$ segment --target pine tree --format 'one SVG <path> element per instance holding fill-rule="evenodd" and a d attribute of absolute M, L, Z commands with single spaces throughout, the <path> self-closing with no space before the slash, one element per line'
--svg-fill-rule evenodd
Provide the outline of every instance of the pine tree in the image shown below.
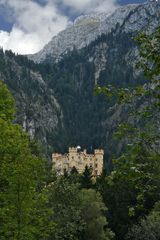
<path fill-rule="evenodd" d="M 85 169 L 81 177 L 81 187 L 83 188 L 87 188 L 88 189 L 93 187 L 92 178 L 92 168 L 90 168 L 86 165 Z"/>

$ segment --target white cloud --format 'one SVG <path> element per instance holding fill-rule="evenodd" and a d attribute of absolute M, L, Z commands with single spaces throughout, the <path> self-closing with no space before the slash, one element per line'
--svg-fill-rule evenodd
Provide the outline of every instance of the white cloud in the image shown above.
<path fill-rule="evenodd" d="M 43 41 L 39 38 L 37 33 L 26 33 L 22 30 L 16 27 L 13 27 L 11 33 L 10 33 L 3 31 L 0 32 L 0 45 L 3 46 L 4 49 L 10 49 L 15 52 L 23 54 L 32 53 L 36 52 L 40 50 L 42 45 L 43 45 Z"/>
<path fill-rule="evenodd" d="M 12 17 L 15 22 L 11 31 L 9 34 L 3 31 L 0 32 L 0 44 L 3 48 L 12 50 L 19 53 L 23 54 L 34 53 L 38 51 L 55 35 L 60 31 L 64 29 L 67 25 L 68 19 L 66 16 L 62 16 L 54 4 L 50 1 L 47 2 L 45 6 L 42 6 L 32 0 L 0 0 L 0 4 L 4 4 L 5 7 L 8 8 L 8 11 L 12 12 Z"/>
<path fill-rule="evenodd" d="M 43 5 L 37 3 L 37 0 L 0 0 L 0 6 L 3 6 L 7 12 L 7 17 L 14 22 L 12 29 L 10 33 L 4 31 L 0 31 L 0 45 L 5 49 L 10 49 L 17 53 L 26 54 L 38 52 L 44 45 L 50 41 L 52 37 L 62 30 L 65 29 L 69 21 L 69 16 L 64 16 L 64 14 L 60 13 L 60 9 L 63 10 L 69 7 L 69 12 L 76 13 L 76 15 L 83 13 L 87 13 L 97 11 L 111 11 L 115 9 L 116 5 L 116 0 L 43 0 Z"/>

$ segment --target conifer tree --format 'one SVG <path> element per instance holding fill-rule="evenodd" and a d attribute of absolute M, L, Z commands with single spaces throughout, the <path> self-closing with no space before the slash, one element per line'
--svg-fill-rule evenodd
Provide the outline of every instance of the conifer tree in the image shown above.
<path fill-rule="evenodd" d="M 81 187 L 84 188 L 88 188 L 86 189 L 92 188 L 93 185 L 92 180 L 92 168 L 89 168 L 86 164 L 85 169 L 81 177 Z"/>

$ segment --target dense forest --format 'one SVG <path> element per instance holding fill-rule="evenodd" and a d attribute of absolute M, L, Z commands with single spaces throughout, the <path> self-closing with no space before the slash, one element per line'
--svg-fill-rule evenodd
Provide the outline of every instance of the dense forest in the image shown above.
<path fill-rule="evenodd" d="M 75 146 L 79 145 L 83 148 L 87 148 L 88 152 L 92 152 L 96 148 L 103 148 L 105 151 L 105 164 L 108 170 L 112 169 L 112 165 L 111 160 L 113 156 L 119 156 L 123 148 L 123 141 L 118 141 L 112 137 L 117 128 L 118 124 L 128 118 L 128 106 L 125 104 L 117 104 L 114 98 L 108 100 L 103 94 L 96 94 L 95 87 L 96 84 L 103 87 L 109 84 L 115 87 L 125 87 L 130 88 L 146 82 L 142 72 L 135 69 L 135 52 L 137 48 L 133 36 L 136 34 L 122 32 L 118 24 L 116 29 L 112 30 L 109 34 L 103 35 L 83 49 L 79 50 L 75 49 L 67 54 L 58 64 L 49 55 L 46 61 L 40 64 L 36 64 L 23 56 L 13 54 L 11 51 L 0 51 L 0 69 L 1 79 L 3 79 L 15 97 L 17 110 L 16 122 L 23 126 L 25 130 L 41 142 L 44 147 L 44 151 L 49 158 L 52 152 L 67 152 L 69 146 Z"/>
<path fill-rule="evenodd" d="M 74 168 L 69 175 L 66 173 L 62 176 L 57 176 L 52 167 L 45 158 L 40 146 L 23 131 L 21 126 L 14 121 L 16 112 L 14 99 L 4 82 L 0 81 L 0 225 L 0 240 L 26 240 L 30 239 L 37 240 L 41 239 L 46 240 L 108 240 L 112 239 L 121 240 L 156 240 L 160 239 L 160 139 L 159 127 L 160 107 L 160 84 L 159 80 L 160 72 L 160 27 L 150 36 L 142 34 L 135 39 L 140 46 L 140 57 L 136 65 L 144 72 L 147 81 L 143 84 L 129 87 L 121 85 L 117 86 L 105 83 L 106 86 L 98 85 L 95 90 L 99 97 L 107 98 L 113 104 L 126 104 L 128 111 L 126 112 L 132 119 L 118 125 L 115 135 L 119 140 L 124 140 L 125 145 L 122 153 L 113 159 L 113 170 L 109 173 L 105 170 L 96 180 L 92 178 L 92 170 L 86 166 L 84 173 L 80 175 Z M 66 84 L 65 91 L 70 91 Z M 33 64 L 32 68 L 38 68 Z"/>

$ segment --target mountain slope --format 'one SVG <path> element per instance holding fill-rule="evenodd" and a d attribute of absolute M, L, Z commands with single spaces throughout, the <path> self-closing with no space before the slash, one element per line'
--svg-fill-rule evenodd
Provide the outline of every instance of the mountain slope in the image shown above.
<path fill-rule="evenodd" d="M 132 34 L 122 33 L 117 29 L 117 32 L 111 32 L 110 34 L 101 36 L 101 37 L 87 47 L 79 51 L 75 50 L 68 55 L 67 55 L 57 64 L 50 62 L 43 63 L 39 66 L 43 72 L 43 76 L 47 83 L 50 89 L 54 89 L 55 96 L 59 103 L 63 112 L 63 124 L 64 128 L 60 129 L 56 143 L 56 147 L 57 151 L 66 151 L 69 146 L 74 146 L 79 145 L 86 148 L 90 151 L 100 147 L 105 149 L 106 156 L 106 160 L 109 161 L 110 157 L 113 153 L 118 154 L 122 147 L 120 142 L 115 144 L 112 138 L 113 134 L 119 122 L 125 120 L 127 109 L 121 106 L 114 105 L 114 102 L 108 102 L 104 96 L 96 96 L 94 93 L 95 84 L 98 84 L 102 86 L 109 84 L 119 87 L 127 87 L 137 85 L 143 83 L 144 79 L 143 76 L 133 74 L 133 66 L 130 54 L 135 47 L 135 43 L 132 39 Z"/>
<path fill-rule="evenodd" d="M 149 30 L 154 28 L 159 22 L 159 14 L 160 2 L 150 2 L 150 1 L 143 4 L 133 4 L 118 8 L 115 12 L 111 13 L 97 13 L 79 17 L 74 21 L 73 25 L 67 27 L 67 29 L 61 32 L 50 41 L 41 51 L 35 54 L 28 57 L 36 62 L 43 62 L 46 58 L 51 56 L 55 58 L 55 60 L 60 60 L 63 56 L 65 54 L 69 51 L 71 51 L 75 48 L 80 49 L 86 46 L 96 39 L 96 38 L 102 34 L 106 34 L 112 31 L 111 30 L 116 28 L 117 24 L 124 29 L 121 31 L 128 33 L 135 31 L 145 30 L 145 29 Z"/>
<path fill-rule="evenodd" d="M 57 128 L 61 121 L 62 116 L 60 107 L 54 95 L 53 90 L 49 89 L 43 79 L 41 75 L 38 71 L 33 70 L 34 64 L 30 62 L 24 57 L 20 56 L 16 56 L 10 51 L 3 52 L 3 50 L 0 50 L 0 79 L 4 81 L 8 86 L 14 96 L 16 101 L 17 113 L 16 122 L 22 125 L 24 129 L 29 133 L 31 137 L 35 137 L 44 144 L 45 148 L 48 152 L 51 146 L 48 139 L 48 131 L 55 133 Z"/>

